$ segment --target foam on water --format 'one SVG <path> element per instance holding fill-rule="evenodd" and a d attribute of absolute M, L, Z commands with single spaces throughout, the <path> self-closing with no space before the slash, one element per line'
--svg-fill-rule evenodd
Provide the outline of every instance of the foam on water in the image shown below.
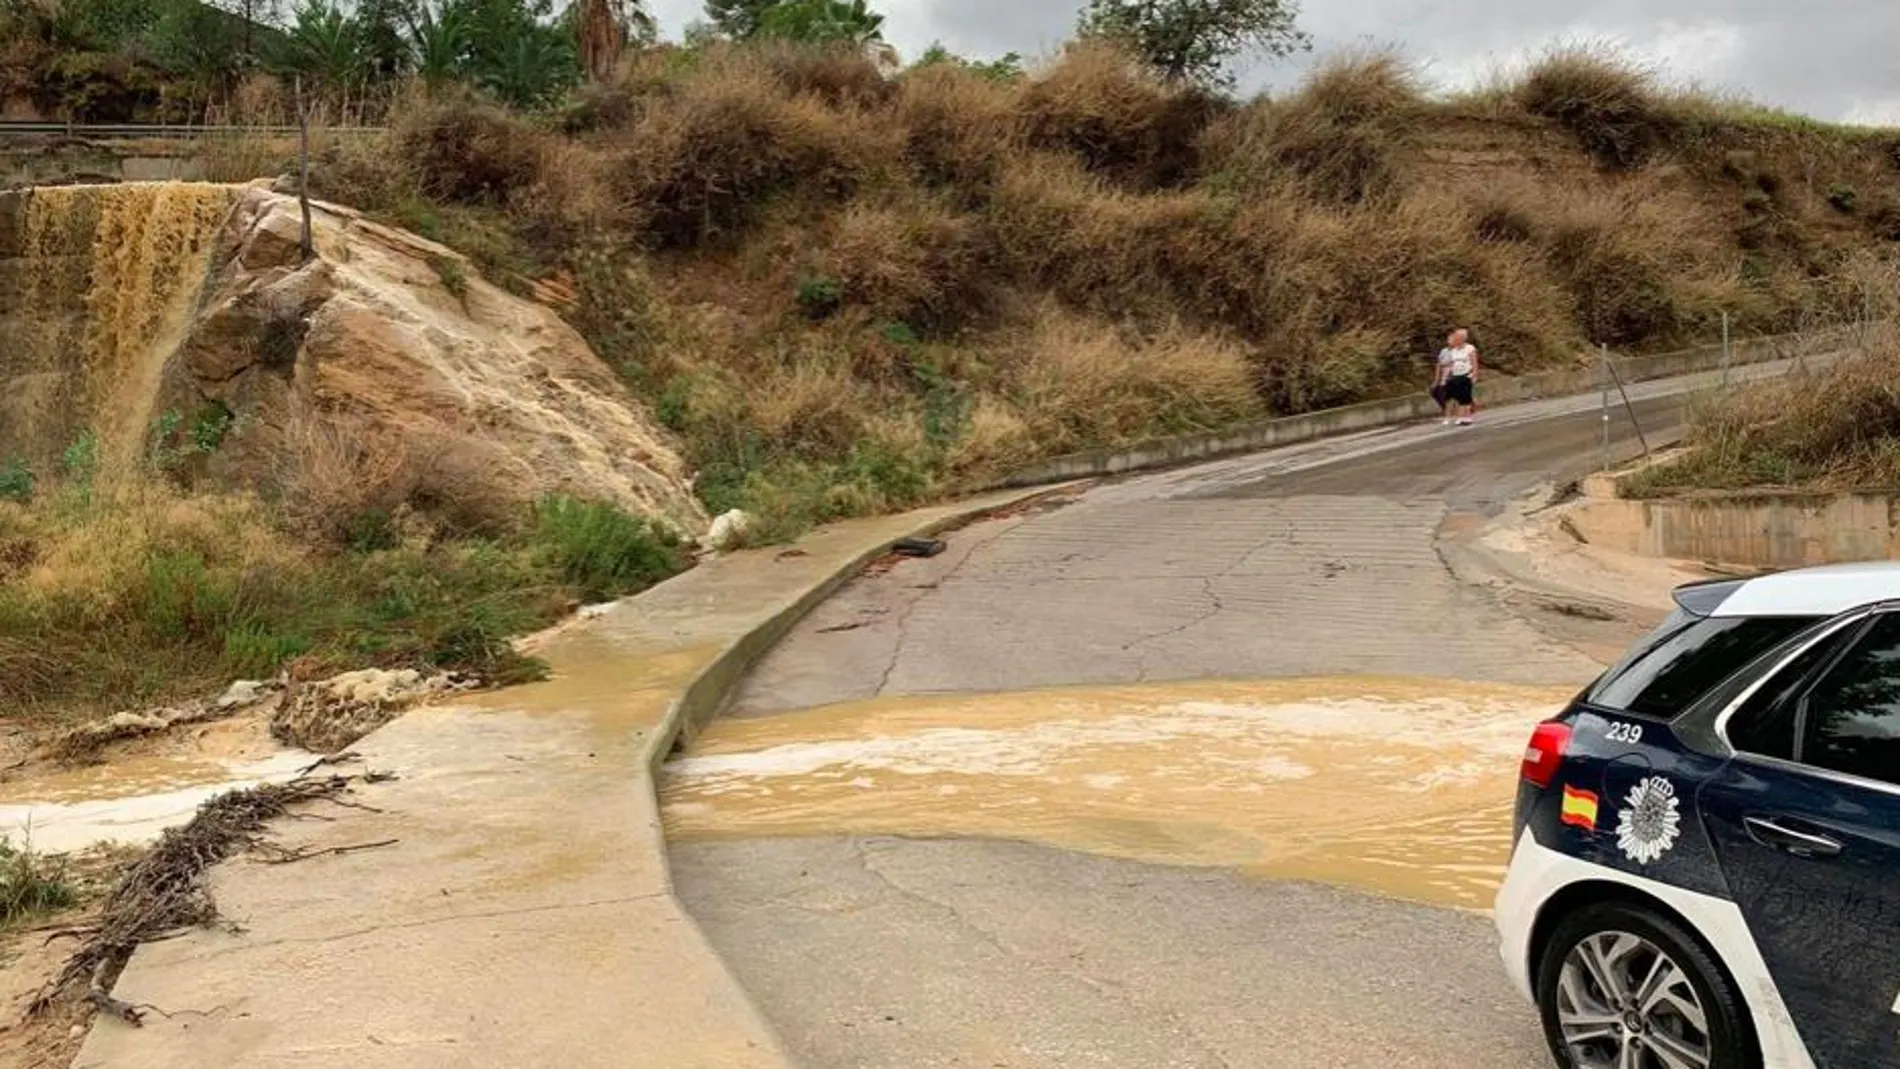
<path fill-rule="evenodd" d="M 1487 904 L 1508 853 L 1509 816 L 1518 761 L 1531 726 L 1566 701 L 1571 691 L 1384 678 L 1177 684 L 880 700 L 716 724 L 666 770 L 662 789 L 668 831 L 679 836 L 886 834 L 1012 838 L 1157 862 L 1235 866 L 1258 873 L 1344 882 L 1408 898 L 1479 908 Z"/>

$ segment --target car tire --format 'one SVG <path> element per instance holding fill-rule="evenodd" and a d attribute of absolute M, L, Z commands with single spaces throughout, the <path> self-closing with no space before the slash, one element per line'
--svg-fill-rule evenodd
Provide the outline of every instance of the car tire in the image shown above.
<path fill-rule="evenodd" d="M 1537 965 L 1536 996 L 1545 1035 L 1557 1065 L 1565 1069 L 1580 1069 L 1584 1065 L 1571 1052 L 1559 1011 L 1565 966 L 1584 941 L 1631 934 L 1668 957 L 1682 972 L 1700 1004 L 1707 1027 L 1703 1038 L 1710 1056 L 1709 1069 L 1761 1069 L 1761 1055 L 1746 1004 L 1726 972 L 1700 938 L 1661 911 L 1638 903 L 1612 901 L 1589 905 L 1563 919 L 1554 930 Z M 1652 1054 L 1650 1064 L 1664 1064 Z"/>

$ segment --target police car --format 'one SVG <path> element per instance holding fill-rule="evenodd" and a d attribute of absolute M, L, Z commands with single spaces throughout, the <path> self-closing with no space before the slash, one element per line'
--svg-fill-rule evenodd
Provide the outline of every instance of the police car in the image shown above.
<path fill-rule="evenodd" d="M 1871 1069 L 1900 1065 L 1900 563 L 1881 562 L 1798 570 L 1742 580 L 1694 584 L 1675 590 L 1676 612 L 1556 717 L 1535 727 L 1524 758 L 1516 802 L 1513 855 L 1495 907 L 1505 963 L 1517 987 L 1536 1002 L 1557 1064 L 1574 1069 Z"/>

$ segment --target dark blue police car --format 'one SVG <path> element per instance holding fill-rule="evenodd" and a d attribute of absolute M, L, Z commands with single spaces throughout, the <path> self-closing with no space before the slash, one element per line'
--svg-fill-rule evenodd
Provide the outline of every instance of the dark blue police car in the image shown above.
<path fill-rule="evenodd" d="M 1505 962 L 1516 984 L 1537 1003 L 1557 1063 L 1573 1069 L 1873 1069 L 1900 1064 L 1900 563 L 1881 562 L 1797 570 L 1750 579 L 1693 584 L 1676 590 L 1677 611 L 1555 718 L 1536 727 L 1523 761 L 1512 860 L 1495 909 Z"/>

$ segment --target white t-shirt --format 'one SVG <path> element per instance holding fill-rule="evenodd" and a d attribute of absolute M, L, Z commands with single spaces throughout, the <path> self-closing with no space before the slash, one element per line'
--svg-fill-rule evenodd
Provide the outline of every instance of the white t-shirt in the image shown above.
<path fill-rule="evenodd" d="M 1448 348 L 1440 351 L 1438 362 L 1441 367 L 1446 367 L 1450 376 L 1468 376 L 1472 373 L 1476 351 L 1474 346 L 1467 344 L 1454 349 Z"/>

